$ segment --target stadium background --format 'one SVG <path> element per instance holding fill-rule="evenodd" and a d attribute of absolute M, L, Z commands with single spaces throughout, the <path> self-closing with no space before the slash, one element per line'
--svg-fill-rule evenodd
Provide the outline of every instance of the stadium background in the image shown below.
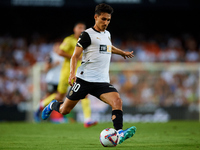
<path fill-rule="evenodd" d="M 49 52 L 55 42 L 62 41 L 63 38 L 71 34 L 73 26 L 77 21 L 82 21 L 86 23 L 88 28 L 93 26 L 94 22 L 93 18 L 95 5 L 100 2 L 105 2 L 113 6 L 115 11 L 112 17 L 112 21 L 108 28 L 112 35 L 113 44 L 125 50 L 134 50 L 135 54 L 135 58 L 127 61 L 129 69 L 132 62 L 151 63 L 153 65 L 166 63 L 173 66 L 173 63 L 181 63 L 190 71 L 172 73 L 164 68 L 154 72 L 145 69 L 141 71 L 130 71 L 124 70 L 111 72 L 111 81 L 118 89 L 122 95 L 124 101 L 125 121 L 167 121 L 170 119 L 199 119 L 199 73 L 198 69 L 191 71 L 187 68 L 194 66 L 199 69 L 200 55 L 200 34 L 199 30 L 200 24 L 199 20 L 200 6 L 199 0 L 124 0 L 87 0 L 83 1 L 79 0 L 13 0 L 6 1 L 0 1 L 1 26 L 0 24 L 0 121 L 9 120 L 29 120 L 28 112 L 32 111 L 32 96 L 34 87 L 32 81 L 32 67 L 39 62 L 44 62 L 45 57 Z M 118 62 L 122 63 L 126 61 L 113 55 L 112 62 Z M 107 108 L 104 115 L 105 121 L 110 120 L 109 111 Z M 44 93 L 45 88 L 45 84 L 41 78 L 41 89 Z M 77 112 L 77 119 L 81 120 L 81 112 Z M 98 113 L 103 113 L 105 109 L 102 108 Z"/>

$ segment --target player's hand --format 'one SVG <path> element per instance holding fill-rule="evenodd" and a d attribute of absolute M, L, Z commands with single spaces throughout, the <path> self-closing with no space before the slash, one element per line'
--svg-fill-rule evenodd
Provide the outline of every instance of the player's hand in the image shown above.
<path fill-rule="evenodd" d="M 69 86 L 73 86 L 74 82 L 76 82 L 76 78 L 75 74 L 70 74 L 68 81 L 68 83 L 71 85 Z"/>
<path fill-rule="evenodd" d="M 125 53 L 121 56 L 125 58 L 123 59 L 130 58 L 134 57 L 133 52 L 134 51 L 129 52 L 123 52 Z"/>

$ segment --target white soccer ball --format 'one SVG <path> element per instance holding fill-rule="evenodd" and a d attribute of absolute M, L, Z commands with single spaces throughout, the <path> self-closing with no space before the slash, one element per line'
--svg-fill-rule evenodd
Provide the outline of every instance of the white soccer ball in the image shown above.
<path fill-rule="evenodd" d="M 100 134 L 100 140 L 101 144 L 105 147 L 113 147 L 117 145 L 118 144 L 119 136 L 116 130 L 112 128 L 107 128 L 103 130 Z"/>

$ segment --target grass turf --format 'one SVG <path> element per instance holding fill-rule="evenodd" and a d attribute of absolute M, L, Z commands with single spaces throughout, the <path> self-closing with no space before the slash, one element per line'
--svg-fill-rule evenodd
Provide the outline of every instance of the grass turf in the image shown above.
<path fill-rule="evenodd" d="M 85 129 L 82 124 L 77 123 L 69 124 L 52 124 L 47 122 L 38 124 L 30 123 L 17 122 L 9 123 L 0 123 L 0 149 L 10 150 L 22 150 L 26 149 L 43 150 L 47 149 L 50 150 L 90 150 L 88 149 L 95 150 L 107 149 L 120 150 L 127 150 L 131 149 L 136 150 L 200 150 L 200 122 L 178 121 L 173 121 L 166 123 L 124 123 L 124 129 L 133 125 L 137 126 L 137 131 L 133 138 L 128 139 L 123 143 L 113 148 L 104 147 L 100 144 L 99 139 L 99 134 L 103 129 L 108 127 L 112 127 L 112 123 L 100 123 L 96 126 L 89 128 Z"/>

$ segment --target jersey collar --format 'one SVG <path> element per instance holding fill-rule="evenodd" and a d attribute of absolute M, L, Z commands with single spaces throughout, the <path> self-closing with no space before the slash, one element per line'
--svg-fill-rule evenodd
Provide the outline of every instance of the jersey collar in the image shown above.
<path fill-rule="evenodd" d="M 105 33 L 105 31 L 103 32 L 97 31 L 93 26 L 92 28 L 93 30 L 99 33 Z"/>

